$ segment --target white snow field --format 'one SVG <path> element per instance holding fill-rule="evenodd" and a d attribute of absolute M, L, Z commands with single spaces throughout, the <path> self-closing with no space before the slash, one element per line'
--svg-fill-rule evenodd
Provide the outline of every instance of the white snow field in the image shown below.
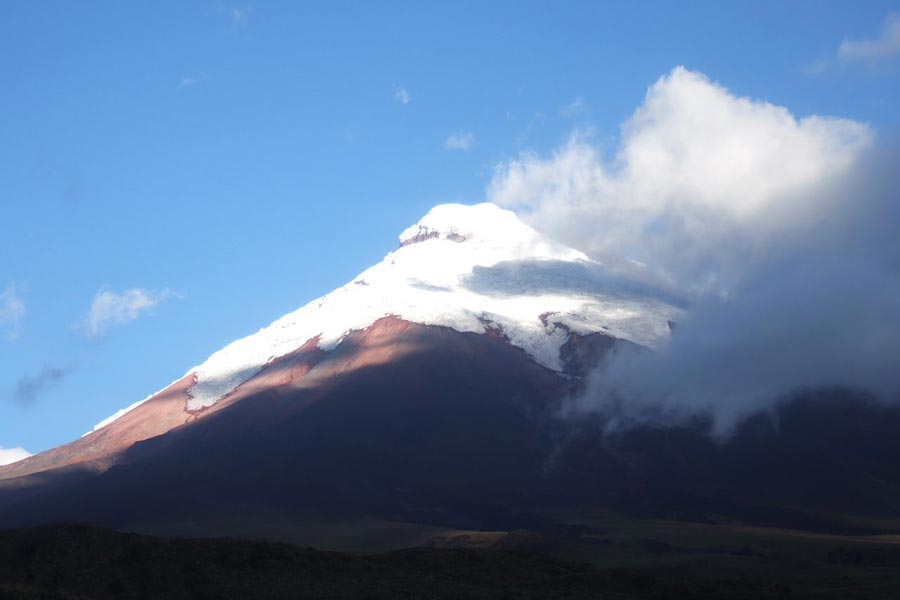
<path fill-rule="evenodd" d="M 193 412 L 212 405 L 264 368 L 270 361 L 291 352 L 318 335 L 321 349 L 332 349 L 352 330 L 362 330 L 384 316 L 392 315 L 416 323 L 449 327 L 461 332 L 485 333 L 486 327 L 500 327 L 511 343 L 525 350 L 532 359 L 553 370 L 561 371 L 560 347 L 567 340 L 568 330 L 582 334 L 600 332 L 652 348 L 666 340 L 670 332 L 668 322 L 679 318 L 683 311 L 654 289 L 618 276 L 582 253 L 552 241 L 518 219 L 515 214 L 489 203 L 473 205 L 449 204 L 436 206 L 422 219 L 400 235 L 401 247 L 342 287 L 286 315 L 253 334 L 229 344 L 189 371 L 197 379 L 186 407 Z M 100 423 L 100 428 L 136 407 L 138 403 Z"/>

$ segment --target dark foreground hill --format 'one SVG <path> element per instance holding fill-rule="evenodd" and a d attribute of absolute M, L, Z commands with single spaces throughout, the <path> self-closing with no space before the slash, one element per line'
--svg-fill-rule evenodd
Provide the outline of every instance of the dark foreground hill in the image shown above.
<path fill-rule="evenodd" d="M 804 538 L 794 540 L 784 532 L 758 536 L 750 545 L 732 546 L 739 537 L 721 530 L 705 538 L 699 531 L 678 533 L 685 545 L 677 546 L 664 541 L 672 533 L 657 528 L 660 539 L 640 537 L 640 530 L 626 524 L 619 535 L 597 540 L 593 550 L 586 545 L 559 545 L 527 531 L 496 535 L 496 539 L 435 539 L 431 546 L 377 554 L 347 554 L 277 543 L 228 539 L 166 539 L 73 525 L 52 525 L 0 532 L 0 599 L 237 598 L 279 599 L 284 598 L 597 598 L 602 599 L 825 598 L 896 598 L 900 588 L 900 546 L 865 541 Z M 595 564 L 560 557 L 580 553 Z"/>
<path fill-rule="evenodd" d="M 703 598 L 720 596 L 716 586 L 636 576 L 625 572 L 600 571 L 587 565 L 565 562 L 535 554 L 488 550 L 420 548 L 375 555 L 354 555 L 326 552 L 280 544 L 231 540 L 169 540 L 74 526 L 45 526 L 40 528 L 8 532 L 0 536 L 0 598 L 457 598 L 615 598 L 626 597 L 661 598 L 670 596 Z M 744 591 L 770 591 L 748 584 Z M 733 597 L 752 597 L 742 592 Z"/>

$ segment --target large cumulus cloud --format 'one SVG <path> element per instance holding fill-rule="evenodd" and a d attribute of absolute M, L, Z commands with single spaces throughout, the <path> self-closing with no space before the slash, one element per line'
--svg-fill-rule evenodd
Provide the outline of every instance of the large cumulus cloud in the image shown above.
<path fill-rule="evenodd" d="M 669 345 L 655 353 L 619 353 L 596 373 L 579 407 L 607 411 L 615 422 L 684 418 L 699 412 L 712 414 L 718 432 L 725 432 L 743 416 L 766 407 L 798 388 L 841 385 L 861 388 L 891 399 L 900 387 L 900 295 L 897 192 L 897 151 L 876 139 L 869 126 L 851 120 L 818 116 L 796 117 L 785 108 L 762 101 L 739 97 L 700 74 L 679 67 L 650 87 L 644 102 L 623 126 L 619 150 L 609 158 L 587 138 L 577 135 L 547 158 L 528 153 L 499 166 L 487 193 L 494 202 L 514 209 L 541 230 L 633 275 L 673 288 L 692 299 L 688 316 L 678 327 Z"/>

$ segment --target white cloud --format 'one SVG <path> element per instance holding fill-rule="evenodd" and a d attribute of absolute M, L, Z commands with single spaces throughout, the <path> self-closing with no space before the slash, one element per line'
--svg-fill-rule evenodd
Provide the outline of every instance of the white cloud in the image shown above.
<path fill-rule="evenodd" d="M 16 283 L 10 283 L 0 295 L 0 327 L 6 330 L 7 337 L 12 340 L 18 337 L 22 319 L 23 319 L 26 313 L 26 308 L 24 303 L 19 294 Z"/>
<path fill-rule="evenodd" d="M 406 88 L 401 86 L 394 89 L 394 99 L 403 104 L 409 104 L 411 100 L 411 96 Z"/>
<path fill-rule="evenodd" d="M 0 466 L 7 465 L 24 459 L 33 455 L 26 450 L 20 447 L 12 448 L 6 448 L 0 447 Z"/>
<path fill-rule="evenodd" d="M 872 64 L 895 57 L 900 56 L 900 13 L 889 14 L 886 19 L 880 37 L 873 39 L 854 41 L 846 40 L 841 43 L 838 49 L 838 59 L 843 63 L 868 63 Z"/>
<path fill-rule="evenodd" d="M 453 134 L 446 139 L 443 147 L 448 150 L 457 150 L 467 152 L 471 150 L 475 143 L 475 135 L 471 132 L 465 131 L 461 131 Z"/>
<path fill-rule="evenodd" d="M 653 353 L 619 351 L 593 376 L 586 394 L 575 406 L 605 412 L 615 422 L 668 420 L 703 412 L 712 415 L 716 432 L 723 434 L 748 414 L 770 407 L 784 395 L 804 387 L 847 386 L 864 390 L 882 398 L 900 398 L 900 324 L 900 203 L 896 201 L 898 151 L 875 146 L 873 133 L 861 122 L 820 116 L 796 117 L 785 108 L 735 95 L 700 74 L 678 67 L 650 87 L 643 103 L 623 125 L 619 150 L 610 160 L 585 137 L 576 135 L 546 158 L 528 152 L 499 166 L 486 194 L 492 201 L 517 210 L 531 225 L 628 273 L 661 282 L 687 298 L 688 315 L 678 324 L 670 344 Z"/>
<path fill-rule="evenodd" d="M 487 195 L 493 202 L 523 212 L 532 223 L 574 246 L 597 256 L 624 255 L 662 269 L 673 281 L 694 286 L 726 285 L 736 265 L 798 209 L 778 202 L 787 193 L 844 173 L 873 138 L 866 125 L 848 120 L 814 116 L 798 119 L 783 107 L 735 96 L 703 75 L 678 67 L 651 86 L 642 105 L 623 126 L 620 150 L 614 160 L 605 162 L 599 150 L 578 134 L 546 159 L 529 152 L 498 166 Z"/>
<path fill-rule="evenodd" d="M 134 288 L 120 293 L 105 289 L 98 291 L 94 298 L 87 316 L 81 325 L 82 330 L 88 338 L 94 338 L 104 335 L 110 326 L 126 324 L 139 318 L 145 313 L 166 300 L 173 297 L 177 297 L 177 294 L 168 289 L 159 291 Z"/>

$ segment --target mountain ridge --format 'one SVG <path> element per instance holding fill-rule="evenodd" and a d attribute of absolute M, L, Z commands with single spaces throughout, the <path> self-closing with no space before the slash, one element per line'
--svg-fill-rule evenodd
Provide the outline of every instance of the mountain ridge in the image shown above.
<path fill-rule="evenodd" d="M 100 421 L 88 434 L 98 431 L 190 375 L 195 380 L 188 392 L 187 411 L 197 411 L 211 406 L 276 359 L 315 339 L 326 350 L 338 344 L 349 331 L 363 329 L 383 316 L 396 316 L 412 322 L 448 326 L 457 330 L 491 334 L 501 331 L 509 343 L 523 348 L 538 362 L 560 372 L 564 368 L 558 353 L 572 331 L 582 334 L 601 333 L 651 347 L 663 342 L 669 334 L 669 323 L 682 313 L 669 294 L 614 273 L 582 253 L 553 242 L 519 220 L 513 212 L 486 203 L 470 206 L 455 204 L 439 205 L 399 235 L 399 249 L 343 286 L 278 319 L 257 332 L 226 345 L 166 387 Z M 376 285 L 387 290 L 368 303 L 358 288 Z M 534 299 L 530 306 L 508 301 L 515 296 Z M 474 247 L 459 258 L 464 243 Z M 414 297 L 402 302 L 399 298 L 412 292 Z M 337 302 L 339 307 L 330 310 L 324 305 Z M 422 243 L 430 242 L 432 246 L 423 250 Z"/>

